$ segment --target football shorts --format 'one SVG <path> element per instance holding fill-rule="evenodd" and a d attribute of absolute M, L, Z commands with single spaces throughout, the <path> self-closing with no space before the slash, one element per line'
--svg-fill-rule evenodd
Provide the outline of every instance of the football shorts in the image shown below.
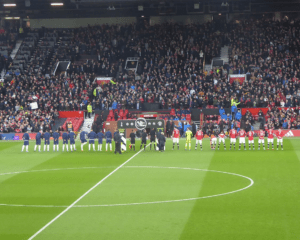
<path fill-rule="evenodd" d="M 196 140 L 196 144 L 198 144 L 202 145 L 202 140 Z"/>
<path fill-rule="evenodd" d="M 243 137 L 239 139 L 239 143 L 242 144 L 242 143 L 245 144 L 245 138 Z"/>
<path fill-rule="evenodd" d="M 283 139 L 277 139 L 277 143 L 283 143 Z"/>
<path fill-rule="evenodd" d="M 264 143 L 264 139 L 259 139 L 258 141 L 259 145 L 260 143 Z"/>
<path fill-rule="evenodd" d="M 254 144 L 254 140 L 248 140 L 249 145 L 250 144 Z"/>
<path fill-rule="evenodd" d="M 230 143 L 236 143 L 236 138 L 230 138 Z"/>
<path fill-rule="evenodd" d="M 225 139 L 223 138 L 219 138 L 219 143 L 221 143 L 225 144 Z"/>
<path fill-rule="evenodd" d="M 173 138 L 173 143 L 179 143 L 179 138 Z"/>
<path fill-rule="evenodd" d="M 273 143 L 274 139 L 272 138 L 273 139 L 269 138 L 268 138 L 267 142 L 269 143 Z"/>

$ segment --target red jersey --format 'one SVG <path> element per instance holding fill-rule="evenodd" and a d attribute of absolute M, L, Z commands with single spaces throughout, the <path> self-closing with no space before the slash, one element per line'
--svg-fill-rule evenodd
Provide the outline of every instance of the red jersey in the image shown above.
<path fill-rule="evenodd" d="M 224 139 L 225 138 L 225 134 L 224 133 L 220 133 L 219 136 L 219 138 Z"/>
<path fill-rule="evenodd" d="M 282 139 L 284 136 L 285 135 L 283 131 L 279 129 L 280 130 L 278 130 L 276 135 L 278 139 Z"/>
<path fill-rule="evenodd" d="M 198 130 L 196 133 L 196 139 L 198 140 L 202 140 L 204 135 L 203 132 L 204 131 Z"/>
<path fill-rule="evenodd" d="M 180 137 L 180 133 L 178 129 L 175 128 L 173 131 L 173 138 L 179 138 Z"/>
<path fill-rule="evenodd" d="M 235 129 L 231 129 L 229 133 L 231 139 L 232 138 L 236 138 L 237 136 L 237 131 Z"/>
<path fill-rule="evenodd" d="M 254 132 L 253 131 L 249 131 L 247 134 L 249 140 L 252 140 L 250 141 L 254 140 Z"/>
<path fill-rule="evenodd" d="M 239 135 L 241 138 L 245 138 L 246 134 L 247 133 L 243 130 L 241 130 L 239 131 Z"/>
<path fill-rule="evenodd" d="M 275 137 L 273 136 L 274 130 L 272 129 L 270 129 L 267 131 L 268 135 L 268 139 L 272 139 Z"/>
<path fill-rule="evenodd" d="M 259 139 L 264 139 L 265 136 L 265 132 L 262 130 L 260 130 L 259 135 Z"/>

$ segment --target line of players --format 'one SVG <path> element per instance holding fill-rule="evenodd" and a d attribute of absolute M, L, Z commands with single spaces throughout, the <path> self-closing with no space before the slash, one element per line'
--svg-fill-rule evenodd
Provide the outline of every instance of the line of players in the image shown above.
<path fill-rule="evenodd" d="M 92 146 L 95 152 L 95 140 L 98 140 L 98 151 L 102 151 L 103 138 L 106 138 L 106 152 L 108 149 L 108 144 L 111 152 L 112 150 L 112 134 L 109 130 L 104 134 L 100 131 L 97 135 L 93 130 L 89 133 L 83 131 L 80 133 L 81 151 L 83 151 L 83 146 L 88 143 L 86 137 L 89 137 L 89 152 Z M 241 145 L 244 144 L 244 150 L 246 150 L 246 137 L 248 137 L 249 149 L 250 151 L 252 143 L 252 149 L 255 150 L 254 143 L 254 132 L 250 131 L 246 133 L 244 129 L 240 129 L 238 133 L 236 129 L 232 129 L 229 131 L 230 145 L 230 151 L 233 145 L 235 151 L 236 141 L 237 137 L 239 137 L 239 150 L 241 149 Z M 283 140 L 284 134 L 281 128 L 275 132 L 272 128 L 267 131 L 268 137 L 267 135 L 268 150 L 271 143 L 272 145 L 272 150 L 274 150 L 274 136 L 277 137 L 277 151 L 279 148 L 280 143 L 283 151 Z M 44 151 L 50 151 L 50 140 L 51 134 L 47 131 L 43 134 L 41 131 L 36 134 L 36 143 L 33 151 L 39 150 L 37 151 L 41 152 L 41 144 L 43 138 L 44 140 Z M 76 135 L 72 130 L 69 133 L 65 132 L 62 135 L 63 143 L 62 152 L 65 148 L 69 152 L 69 141 L 70 143 L 70 151 L 76 151 L 75 141 Z M 150 151 L 153 143 L 155 148 L 155 139 L 158 138 L 158 145 L 162 151 L 165 141 L 164 133 L 158 134 L 153 128 L 150 132 Z M 222 142 L 225 151 L 226 150 L 224 130 L 220 134 L 211 134 L 210 144 L 212 149 L 215 149 L 217 144 L 217 139 L 219 139 L 218 150 Z M 197 151 L 198 143 L 202 151 L 202 141 L 204 137 L 204 132 L 200 128 L 195 134 L 196 142 L 195 149 Z M 175 128 L 172 135 L 173 143 L 173 151 L 176 143 L 179 151 L 180 131 L 176 128 Z M 53 151 L 59 151 L 59 139 L 60 135 L 58 131 L 53 133 Z M 258 136 L 259 136 L 258 143 L 259 144 L 258 151 L 262 145 L 265 151 L 265 131 L 260 129 Z M 187 128 L 185 149 L 186 151 L 188 146 L 191 151 L 191 146 L 192 132 Z M 28 132 L 23 135 L 24 144 L 22 147 L 22 153 L 26 147 L 27 153 L 30 139 Z M 140 150 L 142 147 L 146 148 L 147 135 L 145 131 L 142 132 Z M 130 135 L 131 149 L 135 149 L 135 134 L 133 131 Z"/>
<path fill-rule="evenodd" d="M 81 130 L 80 135 L 81 147 L 81 151 L 83 151 L 83 147 L 87 142 L 87 137 L 89 140 L 89 152 L 92 146 L 94 152 L 95 150 L 95 141 L 98 140 L 98 151 L 102 151 L 102 147 L 103 139 L 104 137 L 106 140 L 106 152 L 108 149 L 108 144 L 111 152 L 112 150 L 112 133 L 109 131 L 106 132 L 105 135 L 100 131 L 97 135 L 93 130 L 89 133 Z M 38 149 L 39 152 L 41 152 L 42 139 L 44 139 L 44 151 L 50 151 L 50 141 L 51 135 L 47 130 L 44 134 L 41 130 L 36 135 L 35 139 L 36 141 L 34 148 L 34 152 Z M 62 137 L 63 142 L 62 151 L 66 150 L 68 153 L 69 149 L 69 142 L 70 144 L 70 151 L 77 151 L 75 143 L 76 134 L 72 131 L 68 132 L 63 132 Z M 53 134 L 53 151 L 59 151 L 59 139 L 60 135 L 57 129 Z M 28 151 L 30 137 L 27 131 L 23 135 L 23 139 L 24 143 L 22 147 L 22 153 L 26 148 L 26 152 L 30 152 Z"/>
<path fill-rule="evenodd" d="M 253 150 L 255 150 L 254 141 L 254 135 L 255 133 L 251 130 L 247 132 L 241 128 L 239 132 L 234 128 L 229 131 L 230 145 L 230 151 L 233 145 L 234 151 L 236 146 L 236 140 L 239 136 L 239 150 L 241 150 L 242 143 L 244 146 L 244 150 L 246 150 L 246 137 L 248 138 L 249 150 L 251 150 L 251 144 Z M 268 151 L 271 143 L 272 147 L 272 150 L 274 150 L 274 135 L 277 139 L 277 150 L 279 149 L 279 145 L 281 145 L 281 150 L 283 150 L 283 141 L 284 133 L 281 128 L 277 132 L 272 129 L 267 130 L 267 149 Z M 217 134 L 215 133 L 211 135 L 210 142 L 211 149 L 215 149 L 217 144 L 217 140 L 219 138 L 218 151 L 222 142 L 225 151 L 226 150 L 225 139 L 225 135 L 224 131 L 222 131 Z M 204 137 L 204 132 L 200 128 L 195 135 L 196 141 L 195 150 L 197 150 L 198 143 L 202 151 L 202 141 Z M 259 139 L 258 140 L 258 150 L 260 150 L 261 144 L 265 151 L 265 130 L 260 130 L 258 134 Z M 173 141 L 173 151 L 176 142 L 179 150 L 179 139 L 180 135 L 179 130 L 175 128 L 172 135 Z M 189 145 L 189 150 L 191 150 L 191 133 L 189 129 L 187 129 L 186 136 L 186 143 L 185 150 L 187 150 L 187 145 Z"/>

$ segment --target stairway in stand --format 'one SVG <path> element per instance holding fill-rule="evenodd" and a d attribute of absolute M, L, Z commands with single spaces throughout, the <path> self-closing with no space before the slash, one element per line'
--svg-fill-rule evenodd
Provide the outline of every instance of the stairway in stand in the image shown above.
<path fill-rule="evenodd" d="M 229 46 L 225 46 L 221 48 L 221 52 L 220 57 L 224 62 L 224 64 L 227 63 L 228 65 L 229 61 Z"/>

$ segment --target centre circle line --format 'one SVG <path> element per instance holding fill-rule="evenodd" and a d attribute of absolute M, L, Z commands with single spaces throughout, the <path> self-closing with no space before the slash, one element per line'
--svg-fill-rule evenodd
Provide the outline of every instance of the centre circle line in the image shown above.
<path fill-rule="evenodd" d="M 244 178 L 250 181 L 250 184 L 243 188 L 228 192 L 212 195 L 200 197 L 188 198 L 169 200 L 160 201 L 144 202 L 128 203 L 110 204 L 88 205 L 74 205 L 73 208 L 79 208 L 102 207 L 126 206 L 138 205 L 155 204 L 180 202 L 191 201 L 202 199 L 217 197 L 231 194 L 239 192 L 247 189 L 253 186 L 254 182 L 251 178 L 240 174 L 234 173 L 215 170 L 203 169 L 192 168 L 180 167 L 175 167 L 153 166 L 124 166 L 121 168 L 137 168 L 170 169 L 188 170 L 199 171 L 214 172 L 232 175 Z M 73 170 L 92 169 L 111 168 L 115 168 L 112 166 L 108 166 L 106 167 L 92 167 L 70 168 L 50 169 L 46 169 L 27 171 L 23 171 L 4 173 L 0 173 L 0 176 L 15 174 L 26 173 L 45 172 L 52 171 Z M 10 204 L 0 203 L 0 206 L 21 207 L 44 208 L 64 208 L 69 207 L 64 205 L 30 205 L 14 204 Z"/>

